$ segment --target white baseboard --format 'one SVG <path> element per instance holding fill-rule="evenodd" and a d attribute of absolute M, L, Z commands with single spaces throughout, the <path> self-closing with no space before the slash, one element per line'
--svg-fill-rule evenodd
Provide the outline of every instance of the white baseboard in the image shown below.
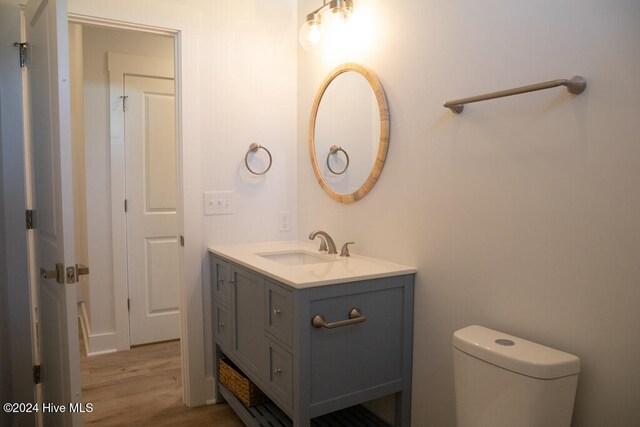
<path fill-rule="evenodd" d="M 211 405 L 217 403 L 216 399 L 215 398 L 215 378 L 212 376 L 210 376 L 206 378 L 206 392 L 205 401 L 206 405 Z"/>
<path fill-rule="evenodd" d="M 90 324 L 84 302 L 80 303 L 80 313 L 79 317 L 87 356 L 93 356 L 101 354 L 111 353 L 117 351 L 116 340 L 116 333 L 112 332 L 99 334 L 92 334 Z"/>

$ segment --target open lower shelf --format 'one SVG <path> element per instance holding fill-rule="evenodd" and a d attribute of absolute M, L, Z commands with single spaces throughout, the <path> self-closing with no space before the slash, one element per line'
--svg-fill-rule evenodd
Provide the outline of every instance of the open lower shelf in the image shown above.
<path fill-rule="evenodd" d="M 292 420 L 272 402 L 268 401 L 263 404 L 250 407 L 245 406 L 224 386 L 218 383 L 219 392 L 238 415 L 248 426 L 257 427 L 293 427 Z M 311 427 L 390 427 L 384 422 L 359 404 L 352 407 L 317 417 L 311 420 Z"/>

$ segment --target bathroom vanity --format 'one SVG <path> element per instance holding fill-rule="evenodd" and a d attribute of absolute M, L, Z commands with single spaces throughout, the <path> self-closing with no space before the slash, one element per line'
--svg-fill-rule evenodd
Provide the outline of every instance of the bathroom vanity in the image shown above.
<path fill-rule="evenodd" d="M 212 305 L 217 401 L 227 400 L 246 425 L 290 425 L 297 427 L 317 425 L 336 411 L 342 417 L 371 416 L 356 405 L 387 395 L 395 395 L 395 426 L 410 426 L 414 268 L 359 256 L 341 257 L 319 253 L 314 245 L 297 242 L 276 242 L 210 248 L 212 283 Z M 219 382 L 218 362 L 221 357 L 227 357 L 274 402 L 267 409 L 259 407 L 247 408 Z M 364 425 L 387 425 L 378 420 L 371 418 Z"/>

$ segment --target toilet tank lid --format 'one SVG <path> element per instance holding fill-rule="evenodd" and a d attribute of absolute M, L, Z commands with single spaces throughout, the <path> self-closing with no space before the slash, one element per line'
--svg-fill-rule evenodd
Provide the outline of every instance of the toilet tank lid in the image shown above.
<path fill-rule="evenodd" d="M 574 355 L 484 327 L 474 325 L 459 330 L 454 333 L 453 340 L 454 347 L 463 352 L 480 359 L 508 370 L 522 374 L 533 378 L 550 379 L 578 374 L 580 370 L 580 359 Z"/>

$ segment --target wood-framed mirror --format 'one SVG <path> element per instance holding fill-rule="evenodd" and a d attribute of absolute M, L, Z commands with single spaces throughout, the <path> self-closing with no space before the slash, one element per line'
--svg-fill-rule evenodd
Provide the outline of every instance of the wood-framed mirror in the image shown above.
<path fill-rule="evenodd" d="M 363 198 L 374 186 L 380 175 L 386 159 L 388 149 L 390 130 L 389 108 L 381 82 L 371 70 L 359 64 L 345 63 L 332 70 L 322 83 L 315 97 L 311 114 L 309 132 L 309 150 L 314 173 L 322 189 L 333 199 L 341 203 L 351 203 Z"/>

